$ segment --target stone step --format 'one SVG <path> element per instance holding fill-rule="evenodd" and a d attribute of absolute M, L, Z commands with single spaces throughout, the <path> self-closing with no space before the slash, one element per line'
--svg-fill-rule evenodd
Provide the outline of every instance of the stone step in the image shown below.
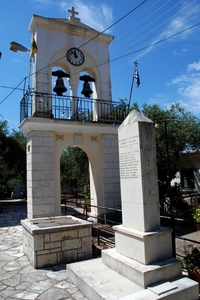
<path fill-rule="evenodd" d="M 136 300 L 156 300 L 160 299 L 165 300 L 199 300 L 199 287 L 197 283 L 184 276 L 180 278 L 165 282 L 162 282 L 145 289 L 114 271 L 103 263 L 101 258 L 100 258 L 90 260 L 74 263 L 67 265 L 67 269 L 68 277 L 85 296 L 90 300 Z"/>

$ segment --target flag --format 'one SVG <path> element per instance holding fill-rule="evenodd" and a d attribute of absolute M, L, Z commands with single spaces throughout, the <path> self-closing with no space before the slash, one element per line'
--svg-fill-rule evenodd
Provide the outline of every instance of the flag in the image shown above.
<path fill-rule="evenodd" d="M 137 65 L 135 65 L 134 76 L 135 80 L 136 78 L 136 84 L 138 88 L 140 84 L 140 79 Z"/>
<path fill-rule="evenodd" d="M 32 35 L 31 45 L 30 56 L 31 58 L 35 56 L 34 55 L 38 52 L 38 48 L 35 40 L 34 35 Z"/>
<path fill-rule="evenodd" d="M 0 54 L 0 58 L 1 60 L 2 53 L 1 51 Z"/>

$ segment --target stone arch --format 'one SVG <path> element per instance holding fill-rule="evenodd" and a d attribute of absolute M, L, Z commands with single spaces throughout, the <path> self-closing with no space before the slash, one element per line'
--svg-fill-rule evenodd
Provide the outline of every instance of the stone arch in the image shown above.
<path fill-rule="evenodd" d="M 90 174 L 90 190 L 91 194 L 92 204 L 96 206 L 98 205 L 105 206 L 104 199 L 104 192 L 103 177 L 101 147 L 102 149 L 102 140 L 101 135 L 95 136 L 89 134 L 73 133 L 66 132 L 61 134 L 55 133 L 54 157 L 55 169 L 55 199 L 56 215 L 60 215 L 60 193 L 61 195 L 60 186 L 60 158 L 62 153 L 66 148 L 71 147 L 78 147 L 82 149 L 86 153 L 88 157 Z"/>

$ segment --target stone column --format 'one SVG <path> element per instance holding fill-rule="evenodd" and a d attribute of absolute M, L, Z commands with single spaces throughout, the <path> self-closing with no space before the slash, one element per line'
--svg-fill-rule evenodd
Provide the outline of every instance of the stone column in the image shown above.
<path fill-rule="evenodd" d="M 43 217 L 51 216 L 55 215 L 55 210 L 54 171 L 54 136 L 53 132 L 41 131 L 30 131 L 27 135 L 27 214 L 29 219 Z"/>
<path fill-rule="evenodd" d="M 154 123 L 150 120 L 136 111 L 132 111 L 119 128 L 118 132 L 119 144 L 120 175 L 123 225 L 115 227 L 116 232 L 115 236 L 116 246 L 116 251 L 143 264 L 148 264 L 161 259 L 172 257 L 171 230 L 160 227 L 159 199 L 158 194 L 158 180 L 157 175 L 156 152 L 154 129 Z"/>
<path fill-rule="evenodd" d="M 71 100 L 71 108 L 70 117 L 68 118 L 73 119 L 76 117 L 77 114 L 78 104 L 77 90 L 78 90 L 79 79 L 76 74 L 76 76 L 74 77 L 69 79 L 68 81 L 70 89 L 70 96 L 72 97 Z"/>

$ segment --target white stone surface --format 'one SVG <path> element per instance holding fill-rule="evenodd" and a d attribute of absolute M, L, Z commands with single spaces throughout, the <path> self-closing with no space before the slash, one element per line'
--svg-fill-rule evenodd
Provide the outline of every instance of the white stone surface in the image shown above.
<path fill-rule="evenodd" d="M 159 205 L 157 172 L 156 161 L 156 152 L 154 130 L 154 126 L 152 121 L 144 117 L 136 111 L 132 111 L 120 127 L 118 131 L 119 139 L 120 176 L 122 204 L 123 226 L 144 232 L 148 231 L 152 231 L 160 227 Z"/>
<path fill-rule="evenodd" d="M 161 283 L 160 290 L 163 289 L 163 282 L 157 283 L 156 290 L 153 291 L 147 287 L 147 289 L 142 288 L 131 280 L 129 280 L 121 275 L 120 272 L 116 272 L 111 268 L 102 263 L 102 258 L 97 259 L 89 260 L 81 262 L 69 264 L 67 266 L 67 273 L 68 277 L 82 292 L 89 300 L 151 300 L 198 300 L 199 296 L 198 291 L 198 283 L 184 277 L 172 280 L 170 280 L 169 290 L 159 296 L 156 292 L 159 288 L 159 286 Z M 177 289 L 171 289 L 176 285 Z"/>
<path fill-rule="evenodd" d="M 172 256 L 171 229 L 166 228 L 162 227 L 156 231 L 148 232 L 142 232 L 127 228 L 122 225 L 114 226 L 115 234 L 115 248 L 117 252 L 141 263 L 146 265 L 153 262 L 171 257 Z"/>
<path fill-rule="evenodd" d="M 102 252 L 102 263 L 109 267 L 126 278 L 132 281 L 136 284 L 143 288 L 147 288 L 147 286 L 154 284 L 160 281 L 164 281 L 173 279 L 181 276 L 182 270 L 181 262 L 173 258 L 158 261 L 151 264 L 146 265 L 120 254 L 114 249 L 107 249 Z"/>
<path fill-rule="evenodd" d="M 34 71 L 36 75 L 33 79 L 33 86 L 38 92 L 51 93 L 52 89 L 50 82 L 52 65 L 55 65 L 55 61 L 59 61 L 59 65 L 61 65 L 70 76 L 69 83 L 72 96 L 76 96 L 79 82 L 79 74 L 83 69 L 87 70 L 94 79 L 95 77 L 95 84 L 93 84 L 93 91 L 94 98 L 111 100 L 110 68 L 108 64 L 101 64 L 102 61 L 108 60 L 109 57 L 108 48 L 109 43 L 113 40 L 112 36 L 105 34 L 99 35 L 99 32 L 82 23 L 76 18 L 65 19 L 47 18 L 35 15 L 33 15 L 29 29 L 32 33 L 34 31 L 36 41 L 40 48 L 35 58 Z M 69 63 L 66 58 L 66 54 L 69 49 L 73 47 L 79 47 L 82 45 L 81 50 L 85 56 L 85 62 L 80 66 L 75 66 Z M 40 102 L 36 102 L 33 108 L 33 113 L 41 108 Z M 51 108 L 51 102 L 47 107 Z M 49 69 L 45 67 L 49 65 Z M 104 114 L 103 109 L 101 114 Z M 93 68 L 94 65 L 98 67 Z M 91 39 L 90 43 L 87 42 Z"/>

